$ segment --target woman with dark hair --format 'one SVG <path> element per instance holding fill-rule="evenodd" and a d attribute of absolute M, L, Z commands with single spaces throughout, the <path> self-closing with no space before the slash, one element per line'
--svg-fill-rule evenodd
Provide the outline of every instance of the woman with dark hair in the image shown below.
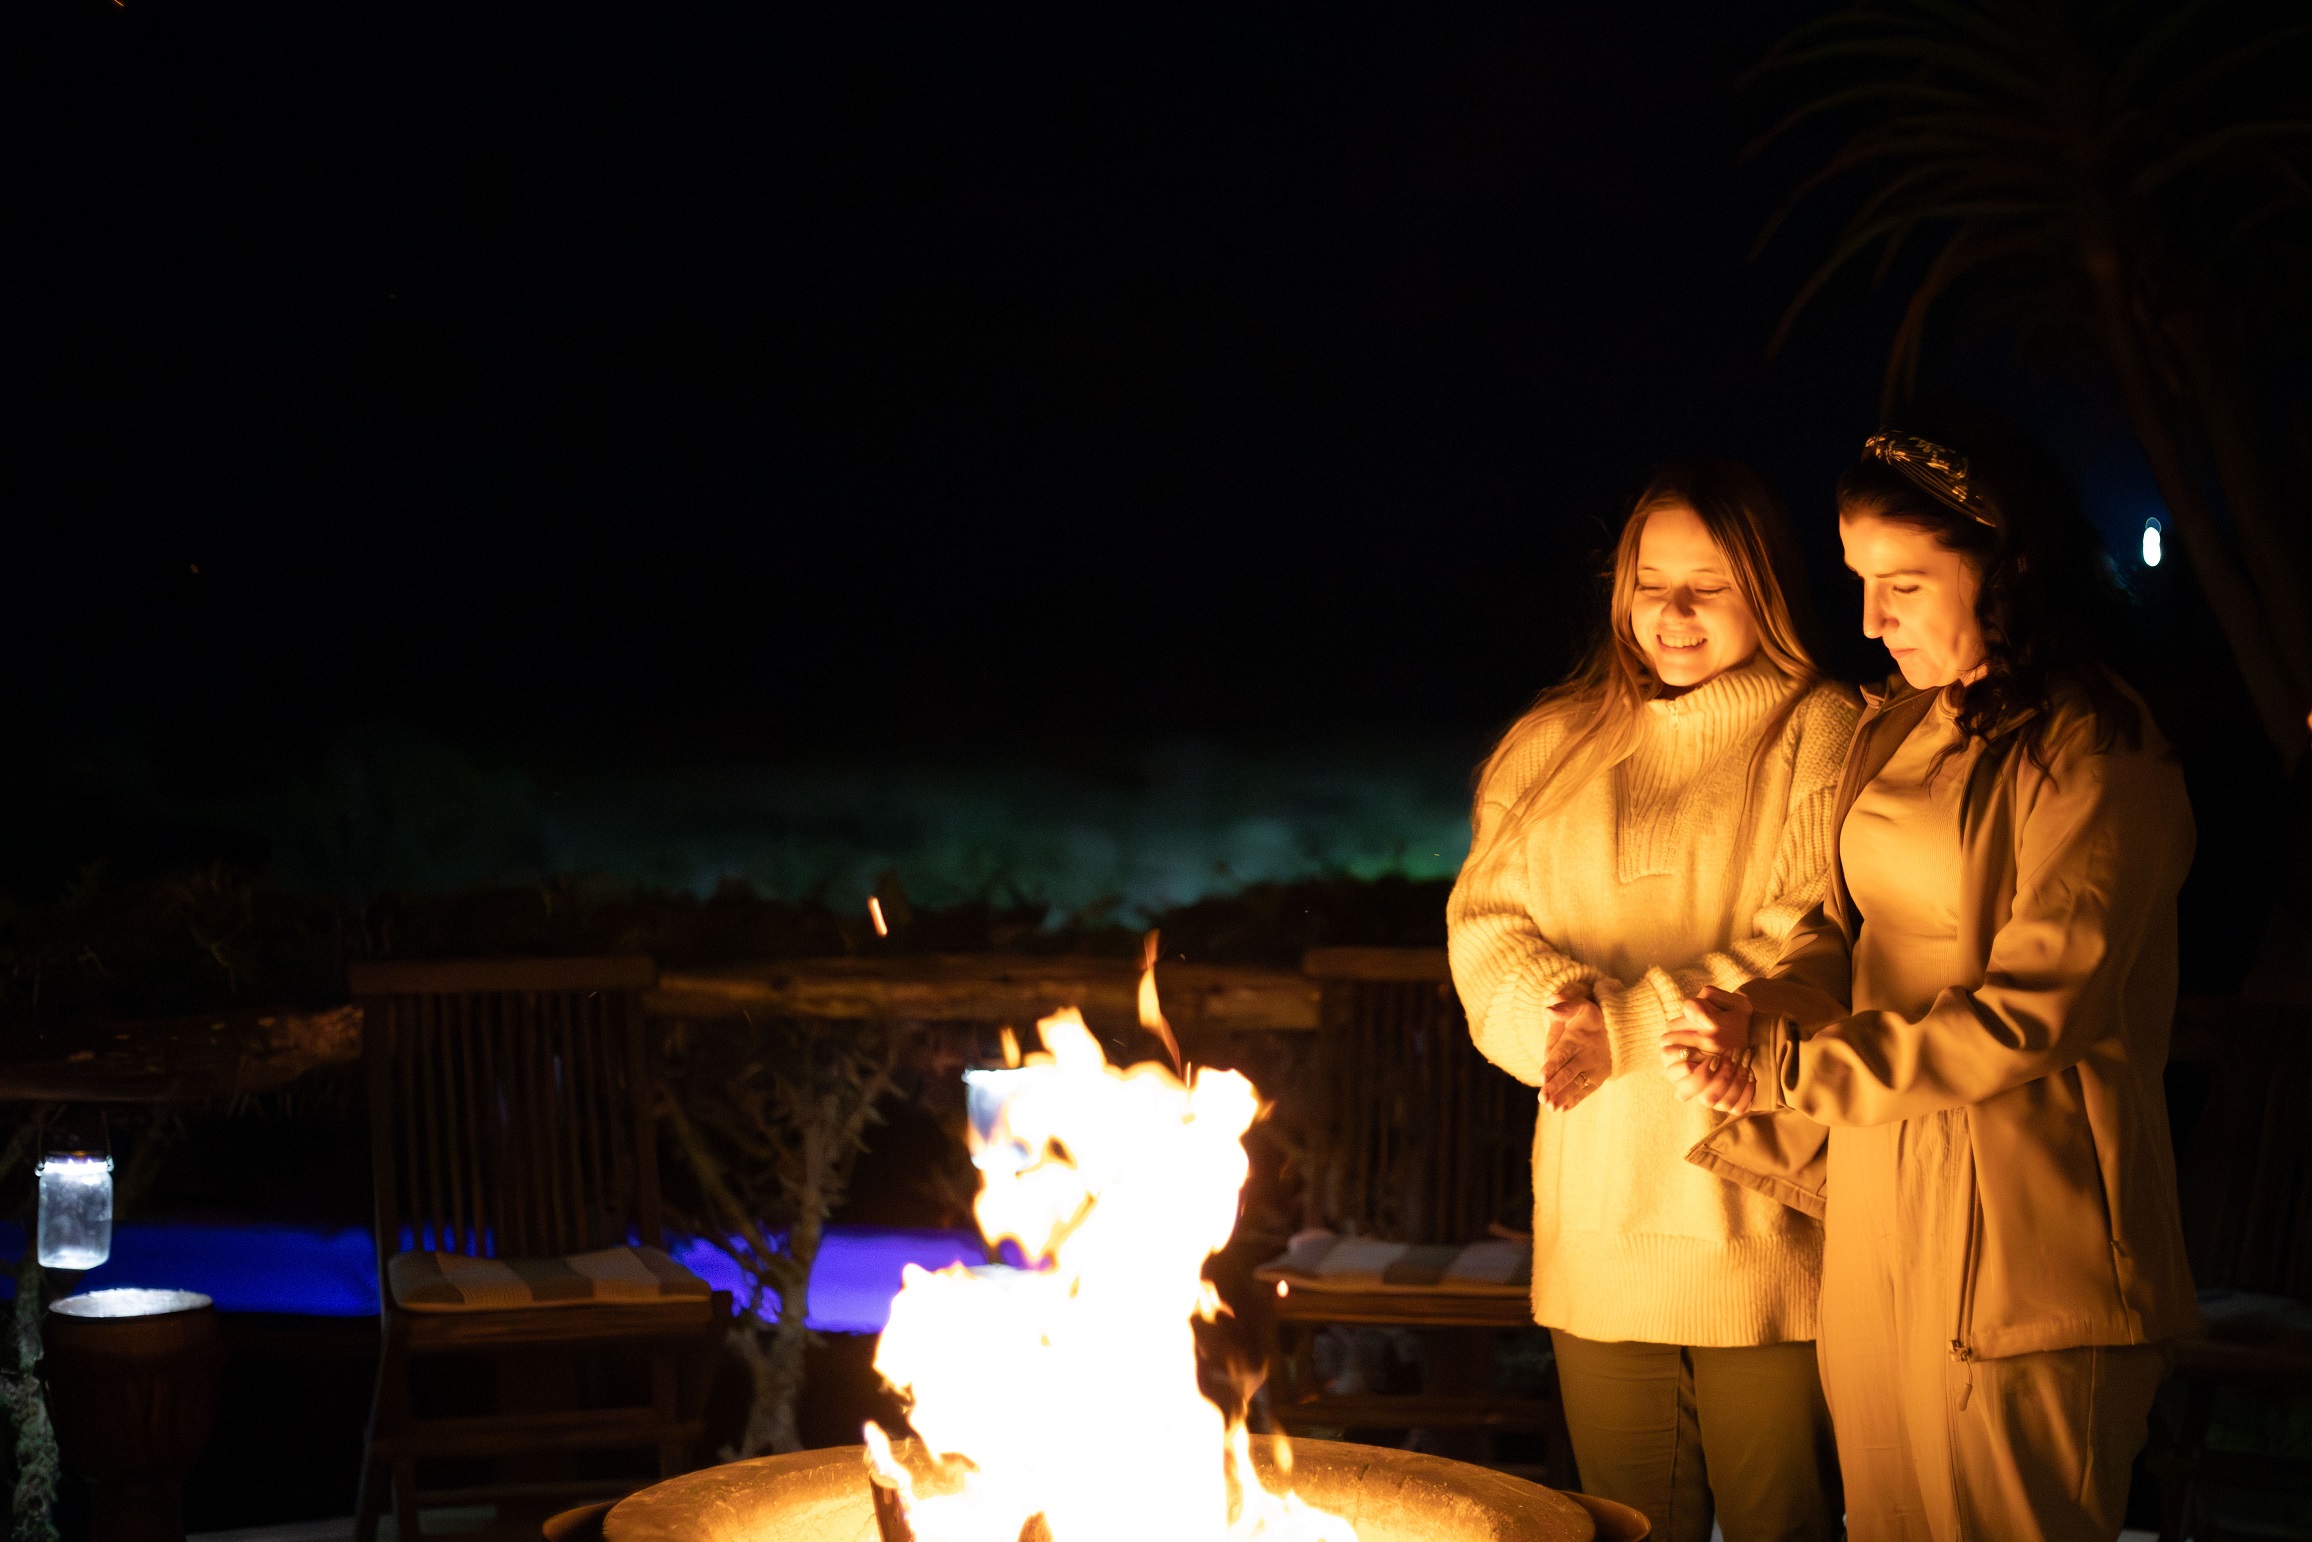
<path fill-rule="evenodd" d="M 1836 1463 L 1813 1350 L 1821 1235 L 1812 1219 L 1717 1181 L 1682 1157 L 1718 1121 L 1700 1106 L 1682 1106 L 1654 1070 L 1659 1040 L 1688 990 L 1739 985 L 1764 969 L 1820 895 L 1830 844 L 1829 804 L 1858 709 L 1847 690 L 1821 677 L 1806 642 L 1804 574 L 1785 512 L 1753 471 L 1719 462 L 1663 469 L 1634 502 L 1615 551 L 1609 625 L 1582 667 L 1508 730 L 1479 773 L 1471 850 L 1447 909 L 1453 972 L 1480 1051 L 1542 1093 L 1534 1147 L 1533 1314 L 1552 1330 L 1566 1415 L 1585 1490 L 1643 1509 L 1663 1542 L 1707 1542 L 1715 1513 L 1729 1542 L 1837 1536 Z"/>
<path fill-rule="evenodd" d="M 2094 538 L 2057 480 L 2030 456 L 1978 437 L 1957 447 L 1882 433 L 1838 486 L 1846 562 L 1863 580 L 1864 632 L 1888 645 L 1902 677 L 1868 704 L 1836 799 L 1837 843 L 1825 901 L 1792 935 L 1771 971 L 1735 991 L 1695 990 L 1665 1041 L 1665 1066 L 1681 1094 L 1740 1112 L 1694 1151 L 1697 1164 L 1823 1218 L 1825 1237 L 1820 1358 L 1840 1451 L 1854 1538 L 2115 1538 L 2168 1339 L 2195 1325 L 2162 1092 L 2177 973 L 2176 899 L 2194 844 L 2183 780 L 2146 709 L 2101 658 L 2104 581 Z"/>

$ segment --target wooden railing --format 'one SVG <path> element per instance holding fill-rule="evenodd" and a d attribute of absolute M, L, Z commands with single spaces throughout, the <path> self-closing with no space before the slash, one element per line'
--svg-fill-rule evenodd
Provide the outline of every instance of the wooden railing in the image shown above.
<path fill-rule="evenodd" d="M 710 1018 L 746 1011 L 819 1018 L 1028 1025 L 1060 1007 L 1077 1006 L 1096 1030 L 1137 1023 L 1138 964 L 1128 959 L 1007 954 L 791 960 L 662 974 L 659 989 L 645 998 L 645 1011 L 660 1016 Z M 1254 967 L 1165 963 L 1157 969 L 1163 1011 L 1178 1032 L 1303 1032 L 1319 1027 L 1319 984 L 1302 973 Z"/>

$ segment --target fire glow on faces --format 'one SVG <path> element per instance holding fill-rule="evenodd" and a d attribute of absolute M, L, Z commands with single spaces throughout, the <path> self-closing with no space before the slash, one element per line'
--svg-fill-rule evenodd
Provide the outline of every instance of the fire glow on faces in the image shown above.
<path fill-rule="evenodd" d="M 1846 566 L 1863 580 L 1863 634 L 1884 643 L 1906 682 L 1917 689 L 1937 689 L 1980 672 L 1986 649 L 1976 610 L 1981 578 L 1969 561 L 1918 527 L 1883 518 L 1865 508 L 1841 512 L 1840 531 Z"/>
<path fill-rule="evenodd" d="M 1697 686 L 1753 657 L 1760 643 L 1753 612 L 1733 578 L 1732 568 L 1698 514 L 1685 504 L 1669 504 L 1647 511 L 1638 544 L 1636 581 L 1628 612 L 1633 639 L 1665 687 L 1674 694 Z"/>

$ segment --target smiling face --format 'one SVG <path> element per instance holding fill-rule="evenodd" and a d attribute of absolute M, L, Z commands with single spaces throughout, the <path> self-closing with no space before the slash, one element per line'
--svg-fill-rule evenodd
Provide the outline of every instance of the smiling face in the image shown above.
<path fill-rule="evenodd" d="M 1760 647 L 1756 619 L 1733 576 L 1732 567 L 1693 507 L 1670 503 L 1650 510 L 1640 533 L 1634 591 L 1628 612 L 1632 635 L 1663 685 L 1674 691 L 1689 689 L 1749 660 Z"/>
<path fill-rule="evenodd" d="M 1866 508 L 1841 510 L 1840 530 L 1846 565 L 1863 580 L 1863 633 L 1884 643 L 1907 683 L 1919 689 L 1935 689 L 1978 674 L 1985 660 L 1985 643 L 1975 608 L 1981 580 L 1973 564 L 1918 527 L 1884 518 Z"/>

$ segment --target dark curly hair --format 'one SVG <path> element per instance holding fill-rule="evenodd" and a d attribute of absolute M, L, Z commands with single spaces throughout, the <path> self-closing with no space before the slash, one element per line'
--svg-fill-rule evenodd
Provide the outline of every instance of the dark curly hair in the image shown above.
<path fill-rule="evenodd" d="M 2020 744 L 2045 770 L 2045 737 L 2056 695 L 2069 690 L 2085 698 L 2095 717 L 2098 753 L 2118 744 L 2140 749 L 2143 737 L 2142 709 L 2116 675 L 2124 602 L 2100 540 L 2082 513 L 2059 469 L 2033 440 L 2009 426 L 1979 418 L 1929 426 L 1928 438 L 1967 457 L 1969 482 L 1988 496 L 1999 516 L 1996 525 L 1986 524 L 1934 497 L 1893 466 L 1868 453 L 1843 475 L 1836 487 L 1840 514 L 1867 513 L 1924 531 L 1968 562 L 1981 580 L 1975 608 L 1986 646 L 1986 672 L 1963 690 L 1957 720 L 1963 734 L 1982 740 L 1994 755 Z"/>

